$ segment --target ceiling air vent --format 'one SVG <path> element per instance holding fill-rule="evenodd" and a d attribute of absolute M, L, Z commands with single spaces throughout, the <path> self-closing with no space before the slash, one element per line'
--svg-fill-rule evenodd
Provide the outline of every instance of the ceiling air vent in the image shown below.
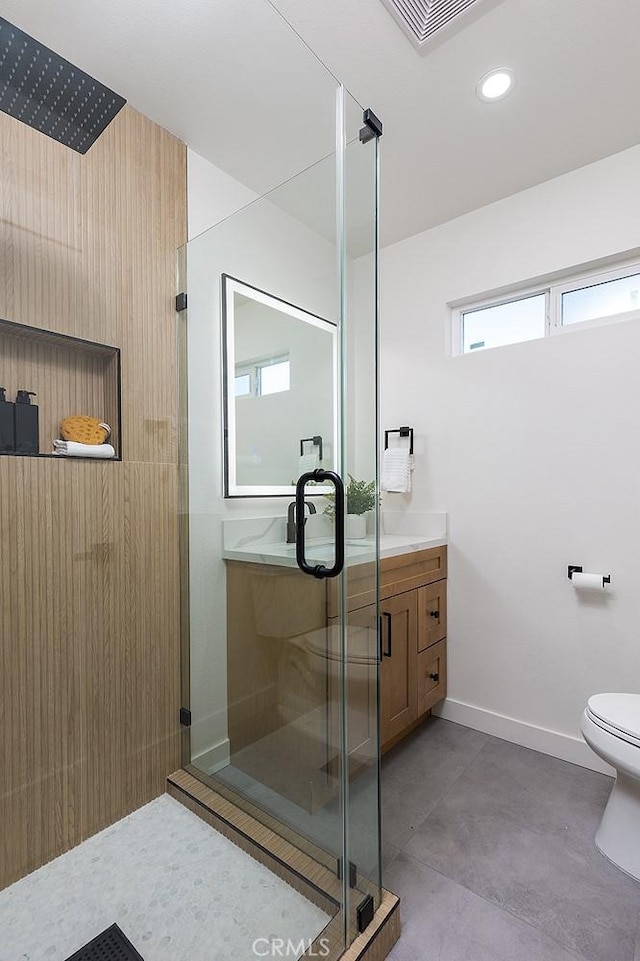
<path fill-rule="evenodd" d="M 460 15 L 483 0 L 381 0 L 420 52 L 425 49 L 429 42 L 435 35 L 451 25 Z"/>

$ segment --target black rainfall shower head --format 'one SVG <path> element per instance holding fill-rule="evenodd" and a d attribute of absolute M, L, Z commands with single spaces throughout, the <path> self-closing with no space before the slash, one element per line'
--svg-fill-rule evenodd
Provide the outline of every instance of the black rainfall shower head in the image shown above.
<path fill-rule="evenodd" d="M 0 16 L 0 110 L 82 154 L 88 150 L 127 101 Z"/>

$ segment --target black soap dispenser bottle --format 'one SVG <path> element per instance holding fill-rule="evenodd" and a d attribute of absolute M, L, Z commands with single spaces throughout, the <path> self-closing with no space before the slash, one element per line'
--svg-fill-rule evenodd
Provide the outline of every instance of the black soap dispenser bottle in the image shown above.
<path fill-rule="evenodd" d="M 6 400 L 6 393 L 4 387 L 0 387 L 0 453 L 15 452 L 15 436 L 14 405 Z"/>
<path fill-rule="evenodd" d="M 15 453 L 30 454 L 37 454 L 39 450 L 39 427 L 38 406 L 31 404 L 30 397 L 35 395 L 34 391 L 18 390 L 14 407 L 15 427 Z"/>

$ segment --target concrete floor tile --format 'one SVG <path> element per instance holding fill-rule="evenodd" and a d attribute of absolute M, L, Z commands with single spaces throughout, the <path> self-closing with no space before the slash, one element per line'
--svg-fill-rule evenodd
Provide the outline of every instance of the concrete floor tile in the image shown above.
<path fill-rule="evenodd" d="M 488 735 L 436 718 L 428 718 L 421 726 L 383 757 L 382 772 L 382 796 L 385 809 L 392 807 L 411 812 L 416 816 L 426 816 L 446 791 L 474 759 L 489 739 Z"/>
<path fill-rule="evenodd" d="M 559 843 L 554 836 L 531 831 L 500 813 L 492 813 L 483 808 L 475 811 L 473 793 L 467 795 L 466 806 L 460 803 L 461 785 L 456 785 L 456 798 L 446 797 L 416 832 L 411 845 L 413 855 L 475 893 L 546 932 L 565 947 L 592 961 L 633 961 L 638 913 L 640 909 L 640 885 L 617 870 L 596 852 L 584 851 Z"/>
<path fill-rule="evenodd" d="M 433 869 L 491 906 L 562 947 L 548 949 L 592 961 L 640 961 L 638 926 L 640 915 L 640 884 L 621 873 L 596 850 L 593 839 L 612 784 L 611 779 L 585 769 L 433 717 L 393 750 L 383 766 L 383 838 L 401 852 L 392 857 L 385 872 L 385 885 L 405 898 L 401 910 L 404 919 L 415 897 L 421 912 L 428 912 Z M 478 915 L 480 945 L 471 950 L 471 929 L 461 939 L 444 941 L 442 958 L 484 958 L 483 919 Z M 459 926 L 454 910 L 445 907 L 451 927 Z M 535 961 L 548 955 L 531 953 L 527 961 Z M 418 869 L 415 862 L 422 862 L 427 870 Z"/>
<path fill-rule="evenodd" d="M 576 957 L 543 932 L 502 910 L 416 860 L 401 853 L 389 869 L 389 887 L 401 896 L 402 937 L 389 956 L 389 961 L 417 961 L 420 957 L 441 961 L 576 961 Z"/>

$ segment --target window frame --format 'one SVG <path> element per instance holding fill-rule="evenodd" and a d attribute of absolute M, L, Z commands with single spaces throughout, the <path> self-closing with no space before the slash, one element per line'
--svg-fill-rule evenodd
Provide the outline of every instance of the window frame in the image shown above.
<path fill-rule="evenodd" d="M 255 360 L 242 362 L 235 366 L 234 379 L 243 376 L 250 376 L 251 382 L 251 390 L 245 394 L 235 396 L 240 397 L 254 398 L 266 396 L 271 396 L 275 393 L 283 393 L 286 391 L 281 391 L 264 394 L 261 391 L 261 370 L 277 364 L 285 363 L 289 363 L 289 371 L 291 371 L 291 366 L 290 353 L 286 352 L 273 357 L 266 358 L 260 358 Z M 290 386 L 286 390 L 291 390 Z"/>
<path fill-rule="evenodd" d="M 589 271 L 573 277 L 565 282 L 551 285 L 551 334 L 567 333 L 573 330 L 604 326 L 629 320 L 640 319 L 640 307 L 634 310 L 599 317 L 570 324 L 562 324 L 562 298 L 565 294 L 617 280 L 636 275 L 640 275 L 640 261 L 605 270 L 600 269 Z"/>
<path fill-rule="evenodd" d="M 290 356 L 288 353 L 277 358 L 272 358 L 267 362 L 262 362 L 257 365 L 256 370 L 256 396 L 260 397 L 271 396 L 277 393 L 283 393 L 291 390 L 291 365 Z M 288 364 L 289 382 L 289 386 L 282 390 L 275 391 L 271 391 L 265 394 L 263 391 L 263 371 L 271 367 L 283 365 Z"/>
<path fill-rule="evenodd" d="M 454 356 L 464 356 L 497 348 L 486 347 L 475 350 L 464 351 L 464 315 L 492 307 L 498 307 L 539 296 L 545 295 L 545 332 L 544 337 L 548 336 L 548 330 L 550 321 L 549 310 L 549 285 L 537 285 L 527 287 L 522 287 L 504 294 L 466 302 L 452 307 L 454 328 L 452 344 Z M 514 344 L 532 342 L 528 340 L 500 346 L 513 346 Z M 537 340 L 545 338 L 535 338 L 532 340 Z"/>
<path fill-rule="evenodd" d="M 562 295 L 586 288 L 640 274 L 640 260 L 636 259 L 619 262 L 614 265 L 594 267 L 587 269 L 583 268 L 570 273 L 565 271 L 560 275 L 551 276 L 537 283 L 529 283 L 517 287 L 511 286 L 493 294 L 451 303 L 452 331 L 451 347 L 453 356 L 465 356 L 495 349 L 490 347 L 464 351 L 464 315 L 488 308 L 501 306 L 544 294 L 546 311 L 544 336 L 515 342 L 501 346 L 513 346 L 545 339 L 551 336 L 562 335 L 589 328 L 605 326 L 630 320 L 640 320 L 640 307 L 633 310 L 569 324 L 562 324 Z"/>
<path fill-rule="evenodd" d="M 255 368 L 251 367 L 237 369 L 234 376 L 234 384 L 239 379 L 243 377 L 249 377 L 249 390 L 242 394 L 234 393 L 235 398 L 246 397 L 252 397 L 255 393 Z"/>

